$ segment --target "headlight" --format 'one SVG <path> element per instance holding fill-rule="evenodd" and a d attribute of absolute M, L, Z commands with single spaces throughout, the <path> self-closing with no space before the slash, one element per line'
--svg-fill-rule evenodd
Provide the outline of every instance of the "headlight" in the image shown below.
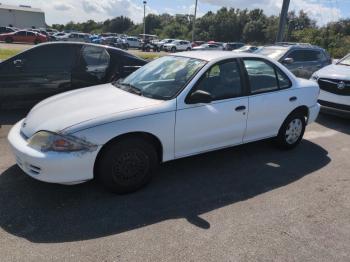
<path fill-rule="evenodd" d="M 43 152 L 51 151 L 60 152 L 65 152 L 86 151 L 92 151 L 96 149 L 96 145 L 90 143 L 76 137 L 68 135 L 62 135 L 47 131 L 40 131 L 36 133 L 29 139 L 28 144 L 30 147 L 34 148 Z"/>

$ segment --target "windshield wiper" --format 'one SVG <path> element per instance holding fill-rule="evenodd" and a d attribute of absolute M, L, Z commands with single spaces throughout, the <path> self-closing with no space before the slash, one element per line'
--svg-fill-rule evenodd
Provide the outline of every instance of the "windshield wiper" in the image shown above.
<path fill-rule="evenodd" d="M 118 87 L 118 85 L 121 89 L 138 95 L 143 96 L 143 95 L 142 91 L 133 85 L 132 85 L 128 83 L 117 82 L 113 83 L 113 84 Z M 122 87 L 128 87 L 126 88 L 121 88 Z"/>

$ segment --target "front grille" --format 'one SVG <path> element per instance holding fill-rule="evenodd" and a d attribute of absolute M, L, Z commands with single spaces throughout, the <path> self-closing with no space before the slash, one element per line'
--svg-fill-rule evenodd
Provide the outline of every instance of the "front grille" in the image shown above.
<path fill-rule="evenodd" d="M 334 79 L 320 78 L 318 81 L 318 82 L 320 89 L 334 94 L 346 96 L 350 96 L 350 81 L 338 80 Z M 342 81 L 344 84 L 344 88 L 339 88 L 339 86 Z"/>

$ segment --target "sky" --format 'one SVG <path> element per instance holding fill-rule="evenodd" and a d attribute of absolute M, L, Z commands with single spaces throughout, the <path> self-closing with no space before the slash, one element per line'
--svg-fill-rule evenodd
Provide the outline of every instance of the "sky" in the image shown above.
<path fill-rule="evenodd" d="M 2 4 L 17 5 L 29 5 L 33 7 L 40 8 L 45 12 L 46 23 L 50 25 L 54 23 L 64 24 L 70 21 L 79 22 L 83 22 L 92 19 L 96 21 L 103 21 L 107 19 L 122 15 L 130 17 L 136 23 L 141 23 L 143 15 L 143 0 L 0 0 Z M 307 12 L 310 16 L 317 21 L 318 25 L 323 25 L 331 21 L 335 21 L 341 18 L 350 18 L 350 0 L 290 0 L 290 10 L 298 11 L 302 9 Z M 223 7 L 230 7 L 243 9 L 246 8 L 250 9 L 259 8 L 263 9 L 266 14 L 271 15 L 279 15 L 283 0 L 199 0 L 197 13 L 200 16 L 209 11 L 215 11 Z M 184 14 L 193 13 L 195 0 L 147 0 L 147 5 L 146 12 L 149 13 L 161 14 L 166 12 L 172 14 Z"/>

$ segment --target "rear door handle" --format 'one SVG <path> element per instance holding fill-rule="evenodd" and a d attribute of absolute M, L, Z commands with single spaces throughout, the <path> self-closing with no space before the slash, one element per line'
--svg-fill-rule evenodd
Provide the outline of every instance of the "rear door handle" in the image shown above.
<path fill-rule="evenodd" d="M 235 108 L 235 111 L 239 112 L 242 111 L 246 110 L 246 106 L 239 106 Z"/>
<path fill-rule="evenodd" d="M 297 100 L 297 97 L 293 96 L 294 97 L 290 97 L 289 100 L 291 102 L 293 102 Z"/>

